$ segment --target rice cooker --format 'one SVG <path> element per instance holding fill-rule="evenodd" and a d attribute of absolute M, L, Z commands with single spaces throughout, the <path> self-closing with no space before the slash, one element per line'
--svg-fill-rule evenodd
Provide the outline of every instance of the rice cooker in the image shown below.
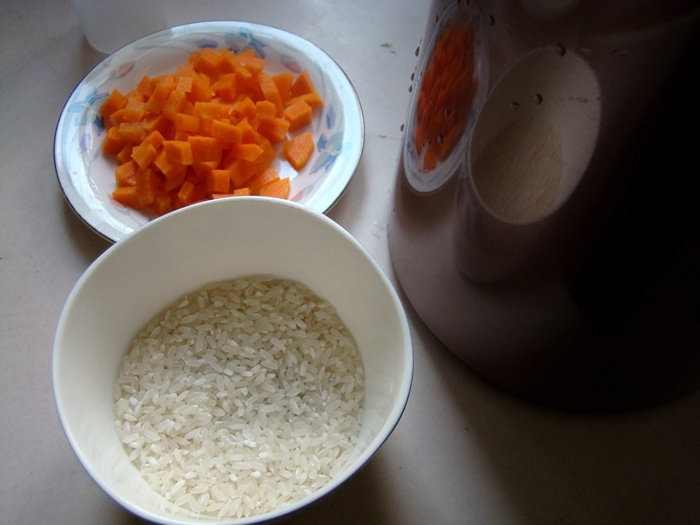
<path fill-rule="evenodd" d="M 690 392 L 700 383 L 699 282 L 700 229 L 691 183 L 698 176 L 694 158 L 700 102 L 698 28 L 700 9 L 696 1 L 586 2 L 573 0 L 465 1 L 434 1 L 417 52 L 390 224 L 388 230 L 391 259 L 403 293 L 430 331 L 471 369 L 501 387 L 533 401 L 575 410 L 617 410 L 652 406 Z"/>

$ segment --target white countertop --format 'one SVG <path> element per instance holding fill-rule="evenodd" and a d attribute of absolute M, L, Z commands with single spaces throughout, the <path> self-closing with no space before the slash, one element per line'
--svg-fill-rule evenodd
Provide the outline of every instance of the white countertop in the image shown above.
<path fill-rule="evenodd" d="M 410 399 L 400 423 L 381 450 L 360 473 L 315 506 L 292 516 L 286 523 L 497 524 L 691 524 L 700 519 L 700 391 L 657 408 L 623 414 L 587 415 L 554 411 L 517 399 L 482 380 L 452 355 L 429 332 L 406 302 L 415 348 L 415 372 Z M 84 225 L 63 198 L 53 166 L 53 134 L 63 104 L 78 81 L 104 57 L 86 44 L 69 1 L 4 0 L 0 12 L 0 354 L 0 431 L 0 524 L 115 524 L 140 522 L 106 496 L 81 467 L 66 441 L 55 410 L 51 380 L 51 352 L 56 323 L 65 299 L 79 276 L 109 245 Z M 243 19 L 280 27 L 309 39 L 335 58 L 356 86 L 364 111 L 367 138 L 361 164 L 345 195 L 329 215 L 357 237 L 395 282 L 386 238 L 404 122 L 408 107 L 410 77 L 416 66 L 415 51 L 426 26 L 429 4 L 427 0 L 273 1 L 264 0 L 240 2 L 168 0 L 169 24 L 212 19 Z"/>

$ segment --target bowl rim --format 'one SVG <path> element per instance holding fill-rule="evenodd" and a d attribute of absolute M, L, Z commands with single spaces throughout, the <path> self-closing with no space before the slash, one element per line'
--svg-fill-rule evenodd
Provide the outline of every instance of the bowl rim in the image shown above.
<path fill-rule="evenodd" d="M 406 408 L 411 390 L 414 372 L 414 352 L 410 327 L 405 309 L 396 289 L 382 268 L 365 247 L 337 222 L 322 213 L 295 202 L 270 197 L 245 196 L 228 199 L 220 199 L 201 202 L 174 211 L 169 214 L 156 218 L 109 247 L 88 266 L 78 279 L 71 290 L 60 313 L 56 327 L 52 350 L 51 374 L 54 403 L 61 426 L 73 452 L 83 467 L 98 486 L 113 499 L 132 513 L 147 520 L 166 525 L 196 525 L 204 523 L 239 525 L 267 522 L 290 515 L 323 498 L 343 484 L 365 466 L 384 444 L 397 426 Z M 147 235 L 175 217 L 192 214 L 204 207 L 240 206 L 266 205 L 287 207 L 291 210 L 313 217 L 340 236 L 361 254 L 383 284 L 394 308 L 400 329 L 401 353 L 404 357 L 404 372 L 397 390 L 396 401 L 391 408 L 383 425 L 361 453 L 357 455 L 341 474 L 310 495 L 268 513 L 237 519 L 217 519 L 207 517 L 203 520 L 167 517 L 154 514 L 133 503 L 114 490 L 110 485 L 91 464 L 73 432 L 64 412 L 67 408 L 63 402 L 59 369 L 66 364 L 61 360 L 64 335 L 73 309 L 85 287 L 102 264 L 120 250 L 128 250 L 135 239 Z"/>

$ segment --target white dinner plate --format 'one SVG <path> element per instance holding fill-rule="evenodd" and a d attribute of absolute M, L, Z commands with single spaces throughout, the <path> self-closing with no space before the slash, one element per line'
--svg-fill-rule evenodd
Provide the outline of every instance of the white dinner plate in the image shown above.
<path fill-rule="evenodd" d="M 307 69 L 324 104 L 310 126 L 317 147 L 307 165 L 299 173 L 280 156 L 275 163 L 281 178 L 289 177 L 291 181 L 290 199 L 325 214 L 340 197 L 352 178 L 361 157 L 364 141 L 364 123 L 360 103 L 355 90 L 348 78 L 336 62 L 317 46 L 297 36 L 281 30 L 257 24 L 233 21 L 218 21 L 190 24 L 168 29 L 134 41 L 104 59 L 78 84 L 66 102 L 57 124 L 54 146 L 55 167 L 61 188 L 70 205 L 86 224 L 108 240 L 115 242 L 147 223 L 154 216 L 122 206 L 110 197 L 115 187 L 114 175 L 115 161 L 100 152 L 105 130 L 98 113 L 100 105 L 115 87 L 124 93 L 134 89 L 144 74 L 152 77 L 171 72 L 187 60 L 191 53 L 203 47 L 228 48 L 237 52 L 252 48 L 265 60 L 265 71 L 271 74 L 289 71 L 295 74 Z"/>

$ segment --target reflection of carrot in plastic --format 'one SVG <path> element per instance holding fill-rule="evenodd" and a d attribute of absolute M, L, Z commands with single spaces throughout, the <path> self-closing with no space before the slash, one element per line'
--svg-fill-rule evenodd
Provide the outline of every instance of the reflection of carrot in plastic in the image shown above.
<path fill-rule="evenodd" d="M 474 78 L 474 68 L 473 27 L 471 23 L 465 26 L 448 25 L 437 40 L 428 66 L 424 71 L 420 89 L 416 103 L 416 119 L 414 140 L 416 152 L 419 156 L 424 149 L 423 170 L 432 170 L 441 161 L 448 157 L 458 141 L 469 113 L 477 82 Z"/>

